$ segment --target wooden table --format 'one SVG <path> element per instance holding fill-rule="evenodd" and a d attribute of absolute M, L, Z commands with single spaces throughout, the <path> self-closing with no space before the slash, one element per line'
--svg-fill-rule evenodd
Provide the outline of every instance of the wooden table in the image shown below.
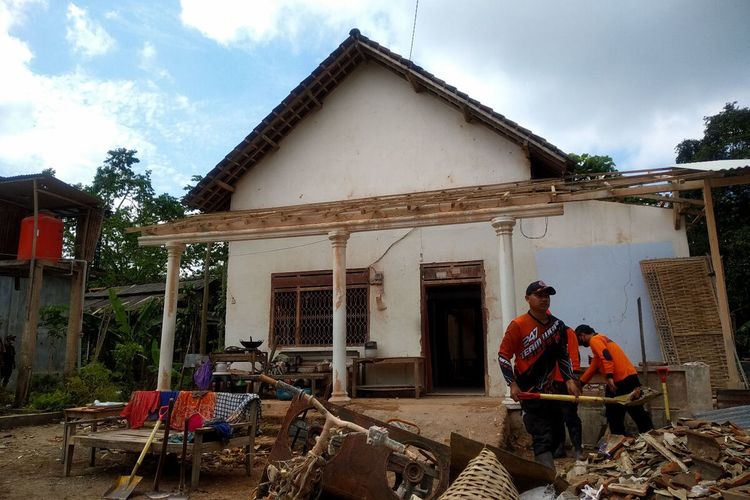
<path fill-rule="evenodd" d="M 267 370 L 268 362 L 268 353 L 264 351 L 256 350 L 242 353 L 213 353 L 209 355 L 212 362 L 247 362 L 251 364 L 250 374 L 261 373 Z M 256 369 L 256 363 L 260 363 L 260 369 Z"/>
<path fill-rule="evenodd" d="M 352 397 L 357 397 L 359 391 L 380 391 L 384 392 L 395 391 L 414 391 L 415 398 L 419 398 L 424 388 L 423 370 L 424 366 L 424 357 L 397 357 L 375 358 L 357 358 L 353 359 L 352 369 L 353 373 L 352 380 Z M 413 366 L 414 380 L 412 384 L 366 384 L 366 373 L 368 365 L 409 365 Z"/>
<path fill-rule="evenodd" d="M 75 432 L 76 425 L 70 425 L 71 423 L 83 420 L 92 420 L 92 431 L 96 433 L 98 420 L 109 417 L 118 417 L 125 407 L 125 403 L 116 405 L 88 406 L 64 409 L 63 457 L 67 446 L 68 440 Z M 91 461 L 93 465 L 96 450 L 92 448 L 92 455 Z"/>

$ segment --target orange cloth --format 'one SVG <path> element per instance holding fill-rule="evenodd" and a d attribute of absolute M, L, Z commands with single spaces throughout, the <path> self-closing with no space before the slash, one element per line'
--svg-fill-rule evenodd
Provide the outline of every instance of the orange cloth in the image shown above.
<path fill-rule="evenodd" d="M 574 373 L 580 373 L 580 360 L 579 347 L 576 334 L 572 328 L 569 327 L 566 329 L 568 353 L 570 358 Z M 552 379 L 557 382 L 564 382 L 564 380 L 558 366 L 557 365 Z"/>
<path fill-rule="evenodd" d="M 183 429 L 185 419 L 196 413 L 200 414 L 204 421 L 213 419 L 215 411 L 216 397 L 216 393 L 210 391 L 206 392 L 200 391 L 195 392 L 187 391 L 180 391 L 173 409 L 170 427 L 177 430 Z"/>
<path fill-rule="evenodd" d="M 160 395 L 160 391 L 134 391 L 129 402 L 119 416 L 126 417 L 130 428 L 135 429 L 142 427 L 149 413 L 153 412 L 158 408 Z"/>
<path fill-rule="evenodd" d="M 589 343 L 591 349 L 594 356 L 590 366 L 580 378 L 581 382 L 585 384 L 590 380 L 597 371 L 607 378 L 613 378 L 614 382 L 618 382 L 631 375 L 636 375 L 637 371 L 621 348 L 614 342 L 604 335 L 597 333 L 591 339 Z"/>

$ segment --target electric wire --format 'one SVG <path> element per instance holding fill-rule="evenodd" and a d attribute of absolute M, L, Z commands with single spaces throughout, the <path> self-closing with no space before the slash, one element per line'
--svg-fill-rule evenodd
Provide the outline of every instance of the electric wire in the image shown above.
<path fill-rule="evenodd" d="M 412 53 L 414 42 L 417 19 L 419 0 L 416 0 L 415 10 L 414 17 L 413 25 L 409 55 L 409 60 L 413 59 L 412 58 Z"/>

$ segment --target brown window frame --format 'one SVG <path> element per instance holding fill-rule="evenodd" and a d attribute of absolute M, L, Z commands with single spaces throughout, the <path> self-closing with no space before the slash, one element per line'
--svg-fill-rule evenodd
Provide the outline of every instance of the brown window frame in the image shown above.
<path fill-rule="evenodd" d="M 322 334 L 332 338 L 332 270 L 283 273 L 272 273 L 271 278 L 271 288 L 269 336 L 273 345 L 280 347 L 331 347 L 333 342 L 322 342 L 303 338 L 307 329 L 316 329 L 320 337 L 321 322 L 325 323 L 330 322 L 330 331 Z M 347 346 L 363 346 L 369 339 L 369 321 L 370 317 L 369 292 L 369 269 L 350 269 L 346 271 L 347 304 Z M 301 305 L 305 294 L 314 294 L 318 292 L 328 292 L 330 297 L 323 298 L 331 306 L 320 308 L 311 314 L 303 314 Z M 282 334 L 285 322 L 287 333 Z M 355 300 L 358 307 L 350 307 Z M 288 301 L 293 296 L 293 307 Z M 282 296 L 286 298 L 286 304 L 282 303 Z M 317 294 L 318 302 L 321 294 Z M 294 323 L 292 331 L 291 319 Z"/>

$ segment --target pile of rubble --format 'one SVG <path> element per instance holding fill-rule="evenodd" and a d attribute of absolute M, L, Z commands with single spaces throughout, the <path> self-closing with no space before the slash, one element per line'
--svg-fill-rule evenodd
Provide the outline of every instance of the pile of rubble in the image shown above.
<path fill-rule="evenodd" d="M 597 453 L 590 454 L 586 461 L 578 461 L 567 471 L 566 478 L 570 485 L 569 490 L 579 495 L 583 492 L 585 498 L 652 498 L 659 499 L 718 498 L 733 499 L 750 498 L 750 436 L 740 428 L 731 423 L 719 424 L 693 419 L 680 419 L 677 424 L 632 438 L 612 434 L 604 440 Z"/>

